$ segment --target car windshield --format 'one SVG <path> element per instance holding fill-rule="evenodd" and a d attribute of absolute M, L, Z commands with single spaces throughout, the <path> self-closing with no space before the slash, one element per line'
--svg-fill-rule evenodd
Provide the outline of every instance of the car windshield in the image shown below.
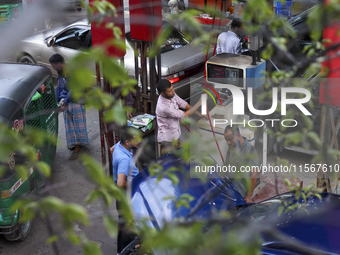
<path fill-rule="evenodd" d="M 168 34 L 169 33 L 163 45 L 161 45 L 161 53 L 163 53 L 174 50 L 175 49 L 180 48 L 184 46 L 190 42 L 185 38 L 183 34 L 173 26 L 167 22 L 163 20 L 162 28 L 163 32 L 167 30 Z M 132 43 L 133 41 L 131 38 L 130 32 L 127 32 L 125 36 L 129 43 Z"/>
<path fill-rule="evenodd" d="M 247 218 L 254 222 L 260 222 L 277 209 L 285 201 L 292 196 L 289 192 L 288 194 L 284 194 L 276 197 L 257 204 L 246 206 L 241 206 L 239 209 L 238 216 Z"/>

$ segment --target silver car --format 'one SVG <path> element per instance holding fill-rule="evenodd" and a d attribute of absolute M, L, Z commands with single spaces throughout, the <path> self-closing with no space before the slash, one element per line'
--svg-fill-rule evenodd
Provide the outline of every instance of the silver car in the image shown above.
<path fill-rule="evenodd" d="M 177 94 L 181 97 L 186 100 L 193 97 L 202 91 L 199 89 L 190 90 L 190 86 L 197 88 L 202 80 L 205 60 L 205 55 L 203 52 L 203 46 L 194 46 L 186 40 L 182 33 L 173 26 L 173 31 L 166 42 L 161 48 L 161 57 L 162 77 L 170 80 L 173 84 Z M 55 77 L 57 74 L 52 68 L 49 62 L 49 58 L 56 53 L 61 54 L 66 60 L 73 57 L 82 49 L 92 47 L 92 42 L 91 27 L 86 19 L 81 21 L 74 23 L 62 29 L 55 29 L 36 34 L 22 41 L 21 49 L 15 60 L 21 62 L 32 63 L 49 67 Z M 124 63 L 129 74 L 134 76 L 134 51 L 132 42 L 130 36 L 130 28 L 126 21 L 126 35 L 126 54 L 124 57 Z M 163 27 L 168 26 L 172 26 L 167 22 L 163 20 Z M 209 53 L 209 58 L 212 54 L 212 49 Z"/>

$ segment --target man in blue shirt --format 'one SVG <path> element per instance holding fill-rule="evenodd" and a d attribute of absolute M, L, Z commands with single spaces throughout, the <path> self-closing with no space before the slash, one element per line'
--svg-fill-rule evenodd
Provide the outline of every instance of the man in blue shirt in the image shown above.
<path fill-rule="evenodd" d="M 122 128 L 120 131 L 120 141 L 114 146 L 113 151 L 112 158 L 113 172 L 113 176 L 114 180 L 117 184 L 118 187 L 126 189 L 128 179 L 129 181 L 136 176 L 139 172 L 133 160 L 133 153 L 132 149 L 137 149 L 139 145 L 139 142 L 136 137 L 132 135 L 132 128 Z"/>
<path fill-rule="evenodd" d="M 133 135 L 135 130 L 130 127 L 124 127 L 119 131 L 120 137 L 120 141 L 114 146 L 110 148 L 112 155 L 113 174 L 113 178 L 118 187 L 125 189 L 127 188 L 128 181 L 135 177 L 139 172 L 134 162 L 133 157 L 133 149 L 137 149 L 139 145 L 139 142 L 137 137 Z M 123 218 L 120 212 L 120 206 L 118 201 L 116 201 L 116 206 L 118 213 L 118 225 L 117 248 L 117 252 L 120 253 L 130 242 L 134 240 L 135 235 L 125 228 L 125 223 Z"/>

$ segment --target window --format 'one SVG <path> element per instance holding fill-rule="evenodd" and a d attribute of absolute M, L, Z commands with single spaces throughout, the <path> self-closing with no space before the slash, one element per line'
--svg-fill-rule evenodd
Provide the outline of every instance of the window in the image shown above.
<path fill-rule="evenodd" d="M 55 45 L 68 48 L 71 49 L 78 50 L 84 47 L 86 47 L 86 43 L 85 43 L 87 35 L 90 31 L 89 28 L 85 27 L 72 27 L 66 31 L 61 34 L 57 37 Z"/>

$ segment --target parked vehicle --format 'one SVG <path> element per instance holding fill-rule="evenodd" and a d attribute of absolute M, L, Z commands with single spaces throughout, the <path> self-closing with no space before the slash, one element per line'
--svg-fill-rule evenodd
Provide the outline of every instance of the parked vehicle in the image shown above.
<path fill-rule="evenodd" d="M 58 117 L 57 104 L 55 96 L 51 73 L 48 68 L 39 66 L 20 64 L 0 63 L 0 120 L 13 128 L 13 132 L 19 132 L 28 128 L 45 132 L 56 138 L 58 137 Z M 13 214 L 10 210 L 10 208 L 18 198 L 22 198 L 44 185 L 45 179 L 33 166 L 29 169 L 29 177 L 24 180 L 18 177 L 15 171 L 15 166 L 25 162 L 25 157 L 17 152 L 13 152 L 9 157 L 8 166 L 6 171 L 0 179 L 0 194 L 1 192 L 0 207 L 1 214 L 0 221 L 0 234 L 3 234 L 5 238 L 11 241 L 18 240 L 23 241 L 27 236 L 31 228 L 31 222 L 29 221 L 24 224 L 18 223 L 22 213 L 18 210 Z M 32 145 L 37 151 L 37 159 L 46 162 L 52 167 L 56 153 L 56 142 L 47 141 L 41 146 Z"/>
<path fill-rule="evenodd" d="M 151 219 L 143 223 L 158 230 L 162 228 L 165 222 L 171 222 L 180 217 L 183 221 L 194 208 L 200 208 L 186 220 L 208 219 L 219 211 L 228 211 L 233 215 L 247 221 L 250 221 L 259 226 L 265 226 L 272 227 L 288 236 L 288 238 L 303 243 L 301 249 L 293 246 L 288 242 L 284 242 L 270 235 L 265 231 L 261 232 L 262 240 L 262 254 L 340 254 L 340 244 L 336 238 L 340 233 L 339 220 L 335 217 L 340 209 L 340 195 L 325 193 L 320 193 L 321 199 L 314 197 L 308 197 L 305 202 L 302 198 L 296 199 L 293 193 L 286 193 L 256 204 L 247 204 L 232 183 L 225 176 L 211 175 L 207 182 L 203 182 L 190 176 L 190 167 L 184 162 L 172 154 L 167 154 L 156 162 L 163 167 L 163 171 L 173 167 L 181 167 L 182 173 L 176 172 L 179 181 L 178 186 L 166 177 L 157 182 L 157 176 L 151 176 L 147 168 L 142 171 L 133 179 L 132 184 L 131 202 L 136 221 L 143 219 Z M 172 199 L 165 199 L 173 196 L 176 200 L 184 193 L 190 194 L 194 198 L 189 204 L 190 208 L 181 207 L 177 208 Z M 278 214 L 279 209 L 285 202 L 296 202 L 300 207 L 304 202 L 307 206 L 302 210 L 295 210 Z M 129 248 L 120 254 L 137 254 L 135 250 L 136 244 L 140 244 L 140 240 L 136 239 Z M 216 194 L 210 200 L 201 207 L 197 205 L 203 202 L 207 191 L 211 194 Z M 227 231 L 236 221 L 232 222 L 223 228 Z M 161 254 L 171 254 L 168 250 Z M 209 229 L 205 229 L 206 233 L 209 236 Z M 159 254 L 157 250 L 152 254 Z"/>
<path fill-rule="evenodd" d="M 86 19 L 61 29 L 56 29 L 37 34 L 23 40 L 22 45 L 16 59 L 19 62 L 30 63 L 34 63 L 45 66 L 50 68 L 54 76 L 58 74 L 50 67 L 49 59 L 53 54 L 58 53 L 62 55 L 66 60 L 75 56 L 80 50 L 92 47 L 92 42 L 91 27 Z M 190 83 L 203 77 L 204 64 L 205 60 L 205 55 L 203 52 L 203 46 L 194 46 L 187 40 L 181 32 L 167 22 L 163 20 L 163 28 L 171 26 L 173 31 L 166 42 L 161 48 L 161 54 L 162 76 L 170 80 L 173 84 L 177 94 L 184 99 L 190 98 Z M 130 36 L 130 32 L 129 20 L 126 18 L 125 26 L 126 35 L 126 54 L 124 58 L 124 63 L 130 75 L 134 75 L 134 54 L 133 45 Z M 197 93 L 202 93 L 201 89 L 197 89 Z"/>

